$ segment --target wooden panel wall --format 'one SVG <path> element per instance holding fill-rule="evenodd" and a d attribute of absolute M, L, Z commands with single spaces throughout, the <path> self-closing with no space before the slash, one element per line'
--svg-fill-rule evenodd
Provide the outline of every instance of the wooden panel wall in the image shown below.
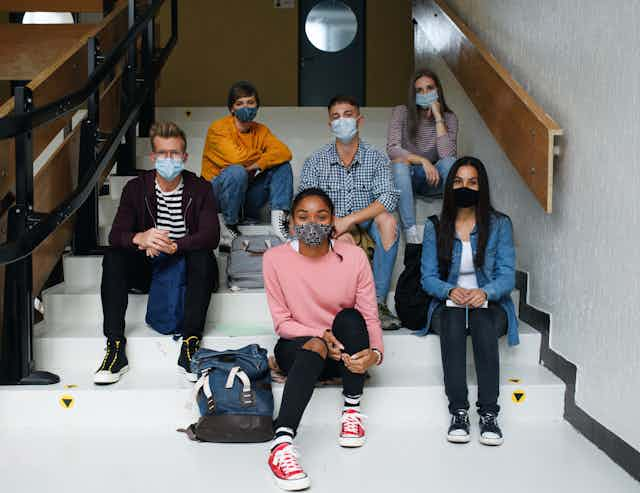
<path fill-rule="evenodd" d="M 446 4 L 443 0 L 416 0 L 413 15 L 436 51 L 445 61 L 464 89 L 505 153 L 547 213 L 552 213 L 553 168 L 555 137 L 562 134 L 562 129 L 526 92 L 499 63 L 482 42 Z"/>

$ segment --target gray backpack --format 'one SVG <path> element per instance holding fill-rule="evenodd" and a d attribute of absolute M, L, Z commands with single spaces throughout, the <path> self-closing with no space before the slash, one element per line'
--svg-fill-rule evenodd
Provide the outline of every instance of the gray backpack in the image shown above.
<path fill-rule="evenodd" d="M 232 290 L 256 288 L 263 288 L 264 284 L 262 270 L 262 258 L 267 249 L 281 244 L 282 242 L 276 235 L 243 235 L 233 240 L 228 260 L 226 272 L 228 285 Z"/>

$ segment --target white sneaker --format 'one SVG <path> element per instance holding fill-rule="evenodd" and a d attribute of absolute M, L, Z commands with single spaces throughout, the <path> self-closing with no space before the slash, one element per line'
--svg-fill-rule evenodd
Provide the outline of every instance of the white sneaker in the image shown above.
<path fill-rule="evenodd" d="M 279 237 L 283 242 L 286 241 L 289 235 L 287 228 L 286 213 L 282 210 L 271 210 L 271 225 L 273 229 L 275 235 Z"/>
<path fill-rule="evenodd" d="M 405 230 L 405 237 L 406 243 L 411 244 L 418 244 L 422 243 L 418 235 L 417 227 L 415 225 L 411 227 L 406 229 Z"/>

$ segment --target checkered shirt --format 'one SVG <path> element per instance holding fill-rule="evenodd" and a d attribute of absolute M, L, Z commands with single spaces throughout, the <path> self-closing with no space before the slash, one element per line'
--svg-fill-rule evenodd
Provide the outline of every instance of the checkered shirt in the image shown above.
<path fill-rule="evenodd" d="M 389 160 L 387 156 L 380 152 L 361 139 L 352 166 L 346 167 L 342 164 L 337 152 L 335 143 L 328 144 L 314 153 L 305 161 L 301 176 L 299 191 L 314 187 L 324 190 L 331 198 L 335 207 L 335 213 L 337 217 L 343 217 L 367 207 L 377 200 L 383 205 L 388 212 L 394 212 L 399 198 L 399 191 L 395 188 Z"/>

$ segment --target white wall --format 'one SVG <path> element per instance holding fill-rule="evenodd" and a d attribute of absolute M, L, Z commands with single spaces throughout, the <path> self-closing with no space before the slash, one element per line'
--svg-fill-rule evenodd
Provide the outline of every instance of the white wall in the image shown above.
<path fill-rule="evenodd" d="M 516 235 L 519 268 L 531 272 L 530 303 L 552 314 L 551 347 L 578 366 L 576 401 L 581 408 L 636 448 L 640 450 L 640 428 L 637 424 L 640 393 L 640 260 L 638 256 L 640 239 L 640 107 L 640 2 L 628 0 L 612 3 L 599 0 L 447 0 L 454 9 L 518 81 L 566 131 L 560 142 L 563 154 L 556 164 L 553 215 L 546 215 L 515 171 L 465 94 L 442 60 L 433 57 L 423 32 L 418 32 L 416 43 L 416 65 L 431 65 L 442 77 L 448 104 L 456 111 L 461 122 L 460 152 L 477 155 L 488 165 L 495 205 L 513 218 Z"/>

